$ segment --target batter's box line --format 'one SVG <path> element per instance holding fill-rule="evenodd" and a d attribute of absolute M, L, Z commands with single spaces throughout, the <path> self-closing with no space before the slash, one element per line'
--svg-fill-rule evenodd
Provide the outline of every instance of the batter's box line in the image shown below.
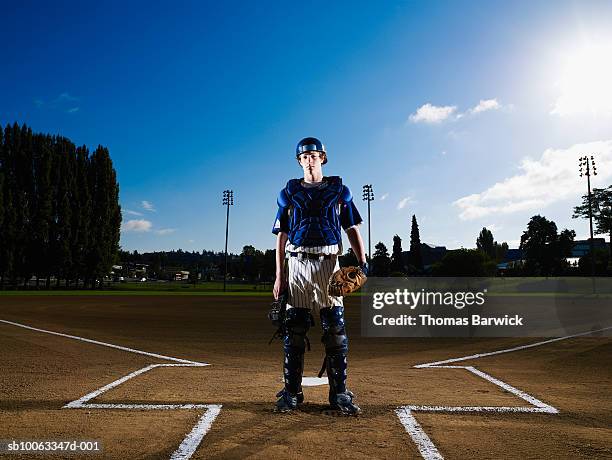
<path fill-rule="evenodd" d="M 422 457 L 427 460 L 442 460 L 442 456 L 432 441 L 422 428 L 416 419 L 414 412 L 479 413 L 535 413 L 558 414 L 558 409 L 541 401 L 533 396 L 510 385 L 472 366 L 443 365 L 444 364 L 476 359 L 489 356 L 517 351 L 547 344 L 558 341 L 587 335 L 611 329 L 612 327 L 607 327 L 601 329 L 552 339 L 531 344 L 478 354 L 417 365 L 413 368 L 423 368 L 464 369 L 531 404 L 531 406 L 524 407 L 518 406 L 436 406 L 408 405 L 397 408 L 396 413 L 400 421 L 411 438 L 416 445 Z"/>
<path fill-rule="evenodd" d="M 157 354 L 100 341 L 38 328 L 6 320 L 0 320 L 0 322 L 26 329 L 81 341 L 133 353 L 174 361 L 174 363 L 165 363 L 151 364 L 128 374 L 80 398 L 65 405 L 62 409 L 95 409 L 118 410 L 205 410 L 199 420 L 171 456 L 170 460 L 188 460 L 196 450 L 207 433 L 211 428 L 214 421 L 221 411 L 222 405 L 212 404 L 122 404 L 89 403 L 93 399 L 133 378 L 158 367 L 205 367 L 211 364 L 193 361 Z"/>
<path fill-rule="evenodd" d="M 104 403 L 88 403 L 93 399 L 133 378 L 158 367 L 202 367 L 206 364 L 151 364 L 112 382 L 80 398 L 65 405 L 63 409 L 99 409 L 124 410 L 204 410 L 204 412 L 190 432 L 183 440 L 179 446 L 171 456 L 171 460 L 186 460 L 190 458 L 196 450 L 211 427 L 213 422 L 221 411 L 222 405 L 202 404 L 126 404 Z"/>

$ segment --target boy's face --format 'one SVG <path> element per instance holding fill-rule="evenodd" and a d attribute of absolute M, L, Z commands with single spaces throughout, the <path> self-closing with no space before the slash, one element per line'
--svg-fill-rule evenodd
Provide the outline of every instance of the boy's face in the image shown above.
<path fill-rule="evenodd" d="M 322 163 L 322 153 L 314 151 L 309 151 L 299 155 L 298 160 L 304 171 L 305 172 L 309 171 L 313 171 L 317 169 L 321 169 Z"/>

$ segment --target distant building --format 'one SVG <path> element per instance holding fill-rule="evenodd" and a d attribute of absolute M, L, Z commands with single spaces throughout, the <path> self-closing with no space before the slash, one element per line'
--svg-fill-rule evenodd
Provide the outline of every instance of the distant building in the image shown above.
<path fill-rule="evenodd" d="M 574 241 L 574 244 L 572 249 L 571 258 L 578 258 L 582 257 L 586 255 L 590 252 L 590 238 L 585 240 L 578 240 Z M 593 238 L 593 242 L 594 250 L 602 249 L 607 251 L 609 248 L 604 238 Z"/>
<path fill-rule="evenodd" d="M 523 254 L 521 249 L 511 249 L 509 248 L 506 252 L 504 258 L 497 266 L 498 274 L 503 275 L 507 272 L 507 270 L 521 266 L 524 262 L 523 258 Z"/>
<path fill-rule="evenodd" d="M 166 279 L 177 281 L 181 281 L 188 280 L 190 272 L 182 269 L 182 267 L 173 267 L 169 266 L 164 268 L 164 274 Z"/>
<path fill-rule="evenodd" d="M 425 243 L 421 243 L 421 254 L 424 268 L 427 268 L 439 261 L 445 256 L 448 251 L 445 246 L 433 246 Z M 402 258 L 404 265 L 408 266 L 410 259 L 410 251 L 402 251 Z"/>

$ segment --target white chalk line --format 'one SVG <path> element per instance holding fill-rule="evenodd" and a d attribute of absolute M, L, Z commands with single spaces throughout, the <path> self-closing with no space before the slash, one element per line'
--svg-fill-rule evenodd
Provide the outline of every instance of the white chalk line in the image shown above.
<path fill-rule="evenodd" d="M 414 416 L 413 412 L 444 412 L 455 413 L 459 412 L 474 413 L 492 412 L 497 413 L 536 413 L 559 414 L 557 409 L 522 391 L 472 366 L 443 365 L 443 364 L 464 361 L 536 347 L 562 340 L 588 335 L 606 330 L 612 329 L 612 326 L 601 329 L 552 339 L 506 349 L 417 365 L 413 368 L 425 368 L 464 369 L 488 381 L 504 390 L 509 392 L 532 405 L 527 407 L 519 406 L 444 406 L 410 405 L 399 407 L 396 411 L 398 418 L 417 447 L 422 457 L 427 460 L 443 460 L 443 457 L 429 437 L 424 431 Z"/>
<path fill-rule="evenodd" d="M 209 365 L 206 363 L 201 363 L 197 362 L 148 352 L 126 347 L 77 336 L 41 329 L 10 321 L 0 319 L 0 322 L 16 326 L 35 331 L 54 335 L 69 338 L 99 345 L 133 353 L 144 355 L 167 360 L 188 364 Z"/>
<path fill-rule="evenodd" d="M 612 326 L 601 329 L 560 337 L 538 342 L 495 351 L 455 358 L 445 360 L 422 364 L 414 366 L 416 368 L 421 368 L 432 367 L 448 363 L 464 361 L 474 359 L 500 354 L 507 353 L 540 346 L 551 343 L 572 338 L 589 335 L 607 330 L 612 329 Z"/>
<path fill-rule="evenodd" d="M 0 320 L 0 322 L 35 331 L 91 343 L 133 353 L 174 361 L 181 364 L 171 363 L 165 363 L 151 364 L 128 374 L 82 397 L 63 406 L 66 409 L 99 409 L 122 410 L 204 410 L 203 414 L 172 455 L 170 460 L 188 460 L 194 453 L 206 434 L 211 428 L 214 421 L 221 411 L 222 405 L 214 404 L 126 404 L 104 403 L 90 403 L 89 401 L 139 375 L 159 367 L 204 367 L 211 364 L 193 361 L 152 353 L 108 343 L 67 334 L 37 328 L 6 320 Z"/>

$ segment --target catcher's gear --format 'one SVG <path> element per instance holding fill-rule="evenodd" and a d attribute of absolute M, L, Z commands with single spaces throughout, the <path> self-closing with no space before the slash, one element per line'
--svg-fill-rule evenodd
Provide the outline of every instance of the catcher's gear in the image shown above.
<path fill-rule="evenodd" d="M 346 229 L 363 222 L 349 188 L 342 184 L 342 179 L 337 176 L 329 176 L 324 179 L 324 183 L 318 187 L 310 188 L 303 187 L 301 179 L 290 179 L 285 188 L 281 190 L 277 199 L 278 209 L 272 231 L 275 235 L 282 231 L 288 233 L 289 241 L 295 246 L 324 246 L 338 244 L 342 241 L 341 232 L 342 228 Z"/>
<path fill-rule="evenodd" d="M 332 409 L 339 411 L 343 415 L 358 415 L 362 412 L 360 407 L 353 402 L 354 394 L 348 390 L 343 393 L 336 394 L 334 400 L 330 402 Z"/>
<path fill-rule="evenodd" d="M 301 392 L 301 384 L 304 365 L 304 354 L 307 345 L 310 350 L 310 345 L 306 335 L 313 322 L 311 313 L 308 309 L 300 308 L 287 309 L 285 320 L 284 350 L 285 356 L 283 369 L 284 377 L 285 389 L 288 393 L 295 395 Z"/>
<path fill-rule="evenodd" d="M 310 151 L 314 151 L 323 153 L 327 153 L 325 147 L 319 139 L 312 137 L 308 137 L 299 141 L 296 147 L 296 157 L 302 154 Z M 325 159 L 322 164 L 327 164 L 327 159 L 325 155 Z"/>
<path fill-rule="evenodd" d="M 326 353 L 327 355 L 331 355 L 348 352 L 348 338 L 346 334 L 344 319 L 344 307 L 340 306 L 335 306 L 331 308 L 322 308 L 320 311 L 321 326 L 324 333 L 321 340 L 325 347 Z"/>
<path fill-rule="evenodd" d="M 276 412 L 290 412 L 297 409 L 298 403 L 298 398 L 296 394 L 292 394 L 285 389 L 283 389 L 276 395 L 278 398 L 275 409 Z M 303 401 L 303 394 L 302 399 Z"/>
<path fill-rule="evenodd" d="M 284 336 L 284 333 L 286 310 L 288 296 L 287 292 L 284 292 L 279 295 L 278 299 L 275 300 L 271 303 L 269 312 L 268 313 L 268 318 L 277 329 L 270 340 L 269 345 L 275 338 Z"/>
<path fill-rule="evenodd" d="M 331 296 L 344 296 L 353 292 L 361 288 L 367 280 L 367 277 L 360 267 L 350 266 L 348 267 L 344 267 L 334 272 L 330 278 L 328 286 L 328 294 Z"/>
<path fill-rule="evenodd" d="M 332 409 L 336 410 L 345 415 L 358 415 L 362 410 L 352 402 L 353 394 L 346 389 L 347 368 L 348 338 L 346 334 L 344 319 L 344 308 L 340 306 L 333 306 L 335 307 L 321 309 L 320 313 L 321 319 L 321 323 L 324 334 L 321 340 L 325 346 L 326 354 L 321 371 L 318 376 L 320 377 L 327 371 L 329 386 L 329 401 Z"/>

